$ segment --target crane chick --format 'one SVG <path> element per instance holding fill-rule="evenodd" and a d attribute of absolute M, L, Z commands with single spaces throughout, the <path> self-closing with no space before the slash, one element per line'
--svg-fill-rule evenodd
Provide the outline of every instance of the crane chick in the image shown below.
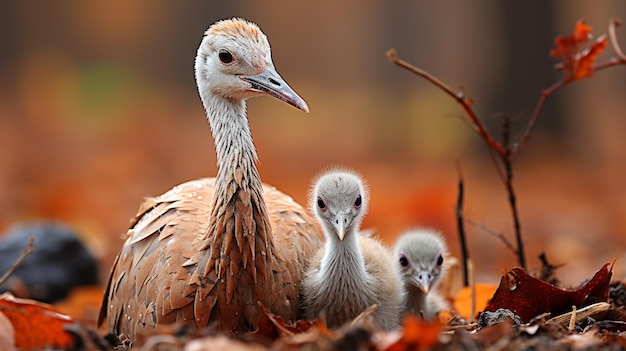
<path fill-rule="evenodd" d="M 426 320 L 435 320 L 440 311 L 449 309 L 448 301 L 436 290 L 439 282 L 445 277 L 446 269 L 443 258 L 448 255 L 445 241 L 438 231 L 430 229 L 418 229 L 403 234 L 398 240 L 395 246 L 395 254 L 398 270 L 400 272 L 406 293 L 404 311 L 420 316 Z"/>
<path fill-rule="evenodd" d="M 375 304 L 379 307 L 372 315 L 374 323 L 382 329 L 389 330 L 397 327 L 402 304 L 402 288 L 399 274 L 395 267 L 393 258 L 387 250 L 379 241 L 359 235 L 359 228 L 367 210 L 368 200 L 368 192 L 361 178 L 355 172 L 340 170 L 330 170 L 319 177 L 312 188 L 310 204 L 312 211 L 323 229 L 326 240 L 324 247 L 320 248 L 308 268 L 303 281 L 303 289 L 306 314 L 309 319 L 317 318 L 324 312 L 328 327 L 336 328 L 352 320 L 369 307 Z"/>

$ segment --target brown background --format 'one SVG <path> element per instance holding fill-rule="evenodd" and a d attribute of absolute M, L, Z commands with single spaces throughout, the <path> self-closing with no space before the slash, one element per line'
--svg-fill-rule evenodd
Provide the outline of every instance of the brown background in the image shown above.
<path fill-rule="evenodd" d="M 269 37 L 277 70 L 307 101 L 312 111 L 308 116 L 271 98 L 256 99 L 249 102 L 249 117 L 261 162 L 259 166 L 263 181 L 275 185 L 304 204 L 311 178 L 329 165 L 345 165 L 360 171 L 371 185 L 371 206 L 364 227 L 375 228 L 389 244 L 404 229 L 422 225 L 436 226 L 444 230 L 453 254 L 459 255 L 454 215 L 457 184 L 456 160 L 460 160 L 466 181 L 466 216 L 512 238 L 511 219 L 505 193 L 480 139 L 462 121 L 462 111 L 452 100 L 431 85 L 387 62 L 385 51 L 394 46 L 401 57 L 425 69 L 454 87 L 461 84 L 495 135 L 500 136 L 496 111 L 513 114 L 518 132 L 532 112 L 541 90 L 562 77 L 551 69 L 556 61 L 548 55 L 555 36 L 572 33 L 576 20 L 584 17 L 597 35 L 605 32 L 612 17 L 626 18 L 626 3 L 619 1 L 527 1 L 518 3 L 497 1 L 310 1 L 232 1 L 225 4 L 209 1 L 24 1 L 4 2 L 0 8 L 0 230 L 19 220 L 43 217 L 63 219 L 81 229 L 89 245 L 102 261 L 103 278 L 122 242 L 120 238 L 143 196 L 159 194 L 181 181 L 216 174 L 214 149 L 193 78 L 193 59 L 203 31 L 216 20 L 237 15 L 257 22 Z M 615 277 L 624 279 L 626 272 L 626 137 L 626 66 L 618 66 L 561 90 L 548 101 L 536 130 L 516 165 L 516 189 L 530 268 L 538 268 L 537 256 L 543 249 L 553 263 L 567 263 L 558 273 L 566 284 L 575 285 L 598 270 L 603 263 L 616 260 Z M 500 274 L 515 264 L 514 256 L 497 240 L 472 224 L 466 226 L 479 280 L 496 283 Z M 626 48 L 626 28 L 617 33 Z M 607 60 L 613 53 L 609 47 L 599 60 Z"/>

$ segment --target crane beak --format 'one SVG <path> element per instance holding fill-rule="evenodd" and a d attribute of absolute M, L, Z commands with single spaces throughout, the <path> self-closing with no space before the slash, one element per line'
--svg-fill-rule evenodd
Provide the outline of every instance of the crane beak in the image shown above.
<path fill-rule="evenodd" d="M 265 93 L 291 105 L 303 111 L 308 113 L 309 109 L 306 103 L 285 81 L 276 71 L 275 68 L 270 65 L 264 71 L 257 75 L 249 76 L 241 76 L 241 79 L 251 84 L 250 91 Z"/>
<path fill-rule="evenodd" d="M 426 295 L 429 291 L 431 286 L 431 280 L 429 279 L 429 275 L 427 271 L 419 271 L 412 275 L 411 275 L 409 281 L 410 279 L 411 285 L 412 284 L 419 289 Z"/>

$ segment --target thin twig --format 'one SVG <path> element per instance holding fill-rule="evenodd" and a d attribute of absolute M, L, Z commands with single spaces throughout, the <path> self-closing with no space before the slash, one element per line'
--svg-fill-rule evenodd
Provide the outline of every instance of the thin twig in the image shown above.
<path fill-rule="evenodd" d="M 503 242 L 506 247 L 514 253 L 516 253 L 516 250 L 512 243 L 501 233 L 495 231 L 484 224 L 471 219 L 466 219 L 468 222 L 478 227 L 488 234 L 499 239 Z"/>
<path fill-rule="evenodd" d="M 532 115 L 524 131 L 519 138 L 517 143 L 513 144 L 513 149 L 510 156 L 513 163 L 517 157 L 519 151 L 529 138 L 530 133 L 535 125 L 547 99 L 549 97 L 554 93 L 565 86 L 574 81 L 570 76 L 566 76 L 566 77 L 557 82 L 547 89 L 543 90 Z M 620 47 L 618 40 L 617 41 L 616 29 L 620 24 L 619 20 L 615 19 L 609 23 L 609 39 L 618 58 L 612 58 L 605 62 L 595 65 L 591 69 L 592 73 L 617 65 L 626 64 L 626 57 Z"/>
<path fill-rule="evenodd" d="M 473 100 L 465 98 L 463 89 L 456 93 L 447 85 L 432 75 L 398 58 L 395 49 L 389 49 L 386 56 L 393 63 L 425 79 L 442 90 L 460 104 L 466 114 L 468 124 L 483 140 L 487 145 L 492 159 L 501 178 L 505 184 L 512 213 L 517 244 L 517 249 L 501 234 L 496 234 L 518 257 L 518 262 L 522 268 L 526 270 L 526 263 L 520 223 L 513 183 L 513 165 L 521 149 L 527 141 L 538 119 L 547 99 L 553 94 L 576 79 L 569 75 L 542 91 L 534 111 L 524 130 L 515 142 L 510 141 L 510 120 L 506 118 L 503 132 L 504 139 L 502 144 L 495 140 L 472 108 Z M 614 19 L 609 25 L 609 36 L 613 47 L 618 57 L 591 67 L 591 73 L 620 64 L 626 64 L 626 58 L 617 41 L 616 28 L 620 23 Z M 460 236 L 464 234 L 461 208 L 463 199 L 462 194 L 463 186 L 462 179 L 459 183 L 459 197 L 457 205 L 457 218 Z M 502 163 L 502 169 L 497 161 L 497 155 Z M 487 233 L 493 233 L 490 229 Z"/>
<path fill-rule="evenodd" d="M 34 237 L 30 236 L 27 246 L 22 252 L 21 254 L 15 261 L 12 265 L 4 274 L 0 279 L 0 286 L 1 286 L 5 283 L 8 278 L 15 270 L 22 261 L 30 254 L 34 251 Z"/>
<path fill-rule="evenodd" d="M 573 305 L 572 308 L 572 312 L 568 327 L 568 331 L 571 332 L 573 332 L 575 327 L 576 321 L 577 310 L 575 305 Z"/>
<path fill-rule="evenodd" d="M 621 25 L 620 21 L 618 19 L 614 19 L 610 22 L 609 27 L 609 37 L 615 52 L 619 59 L 623 61 L 626 61 L 626 57 L 620 47 L 619 43 L 617 39 L 616 30 L 617 27 Z"/>
<path fill-rule="evenodd" d="M 521 222 L 520 224 L 516 200 L 515 189 L 513 183 L 513 176 L 514 178 L 512 155 L 511 157 L 512 149 L 510 141 L 511 130 L 510 132 L 511 121 L 510 117 L 506 116 L 505 115 L 503 127 L 503 141 L 506 148 L 505 157 L 501 158 L 505 168 L 506 186 L 509 203 L 514 223 L 514 227 L 517 244 L 517 248 L 516 252 L 518 257 L 518 264 L 526 271 L 526 262 L 524 250 L 524 245 L 521 232 Z"/>
<path fill-rule="evenodd" d="M 556 265 L 550 264 L 544 251 L 539 254 L 539 259 L 542 265 L 540 279 L 551 284 L 557 286 L 559 282 L 555 275 L 555 270 L 563 266 L 565 264 Z"/>
<path fill-rule="evenodd" d="M 459 160 L 456 161 L 459 180 L 458 183 L 458 194 L 456 212 L 457 226 L 462 256 L 464 286 L 466 287 L 469 286 L 469 282 L 468 269 L 467 263 L 469 259 L 469 252 L 467 247 L 466 238 L 464 227 L 463 209 L 464 195 L 464 180 L 462 171 Z"/>
<path fill-rule="evenodd" d="M 519 138 L 517 142 L 512 145 L 510 154 L 509 158 L 511 163 L 516 161 L 517 156 L 519 151 L 528 139 L 532 130 L 536 123 L 546 101 L 552 94 L 564 86 L 571 82 L 571 79 L 562 79 L 554 84 L 550 87 L 543 90 L 532 115 L 525 129 Z"/>
<path fill-rule="evenodd" d="M 472 129 L 482 137 L 488 147 L 492 149 L 500 155 L 504 155 L 504 150 L 501 144 L 494 139 L 471 107 L 473 101 L 465 98 L 463 91 L 456 93 L 448 86 L 432 75 L 414 66 L 409 63 L 398 58 L 395 50 L 393 49 L 388 50 L 386 55 L 391 62 L 420 76 L 427 80 L 442 90 L 449 95 L 459 103 L 466 113 L 471 122 Z"/>

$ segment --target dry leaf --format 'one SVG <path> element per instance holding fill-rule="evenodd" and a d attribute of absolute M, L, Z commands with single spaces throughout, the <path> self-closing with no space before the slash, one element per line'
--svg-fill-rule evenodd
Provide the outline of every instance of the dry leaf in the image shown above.
<path fill-rule="evenodd" d="M 403 335 L 399 340 L 387 348 L 386 351 L 420 350 L 423 350 L 432 346 L 438 342 L 441 329 L 441 324 L 437 323 L 431 323 L 424 321 L 413 315 L 408 315 L 404 318 L 403 325 Z"/>
<path fill-rule="evenodd" d="M 259 306 L 261 310 L 261 317 L 258 324 L 257 330 L 249 334 L 272 338 L 279 336 L 289 336 L 307 331 L 307 330 L 317 323 L 314 321 L 298 321 L 291 323 L 287 323 L 282 317 L 273 314 L 263 305 L 259 303 Z"/>
<path fill-rule="evenodd" d="M 63 315 L 57 312 L 54 307 L 34 300 L 16 298 L 9 293 L 0 295 L 0 312 L 9 319 L 15 331 L 15 346 L 20 349 L 27 350 L 34 350 L 49 347 L 65 348 L 69 346 L 73 343 L 73 337 L 62 328 L 67 325 L 73 322 L 69 316 Z"/>
<path fill-rule="evenodd" d="M 607 46 L 607 40 L 606 36 L 601 36 L 586 50 L 581 50 L 581 45 L 587 42 L 591 37 L 591 28 L 585 24 L 582 20 L 576 23 L 575 31 L 572 35 L 565 37 L 558 36 L 555 40 L 556 48 L 550 51 L 550 55 L 556 57 L 561 57 L 562 63 L 557 67 L 568 73 L 567 79 L 580 79 L 586 77 L 591 76 L 593 71 L 592 67 L 597 57 Z"/>
<path fill-rule="evenodd" d="M 15 350 L 15 331 L 10 321 L 4 314 L 0 313 L 0 350 L 11 351 Z"/>
<path fill-rule="evenodd" d="M 463 287 L 457 294 L 454 300 L 454 307 L 457 313 L 467 320 L 471 319 L 475 317 L 472 313 L 472 291 L 471 287 Z M 475 284 L 475 308 L 474 313 L 484 310 L 487 304 L 497 290 L 497 286 L 490 284 Z"/>
<path fill-rule="evenodd" d="M 522 268 L 514 268 L 502 277 L 499 287 L 491 300 L 484 310 L 489 311 L 495 311 L 501 308 L 507 309 L 518 315 L 523 322 L 527 322 L 534 317 L 547 312 L 556 315 L 568 311 L 574 306 L 580 308 L 598 302 L 606 302 L 608 298 L 608 292 L 610 280 L 612 274 L 608 262 L 583 286 L 575 290 L 566 290 L 556 287 L 529 275 Z"/>

